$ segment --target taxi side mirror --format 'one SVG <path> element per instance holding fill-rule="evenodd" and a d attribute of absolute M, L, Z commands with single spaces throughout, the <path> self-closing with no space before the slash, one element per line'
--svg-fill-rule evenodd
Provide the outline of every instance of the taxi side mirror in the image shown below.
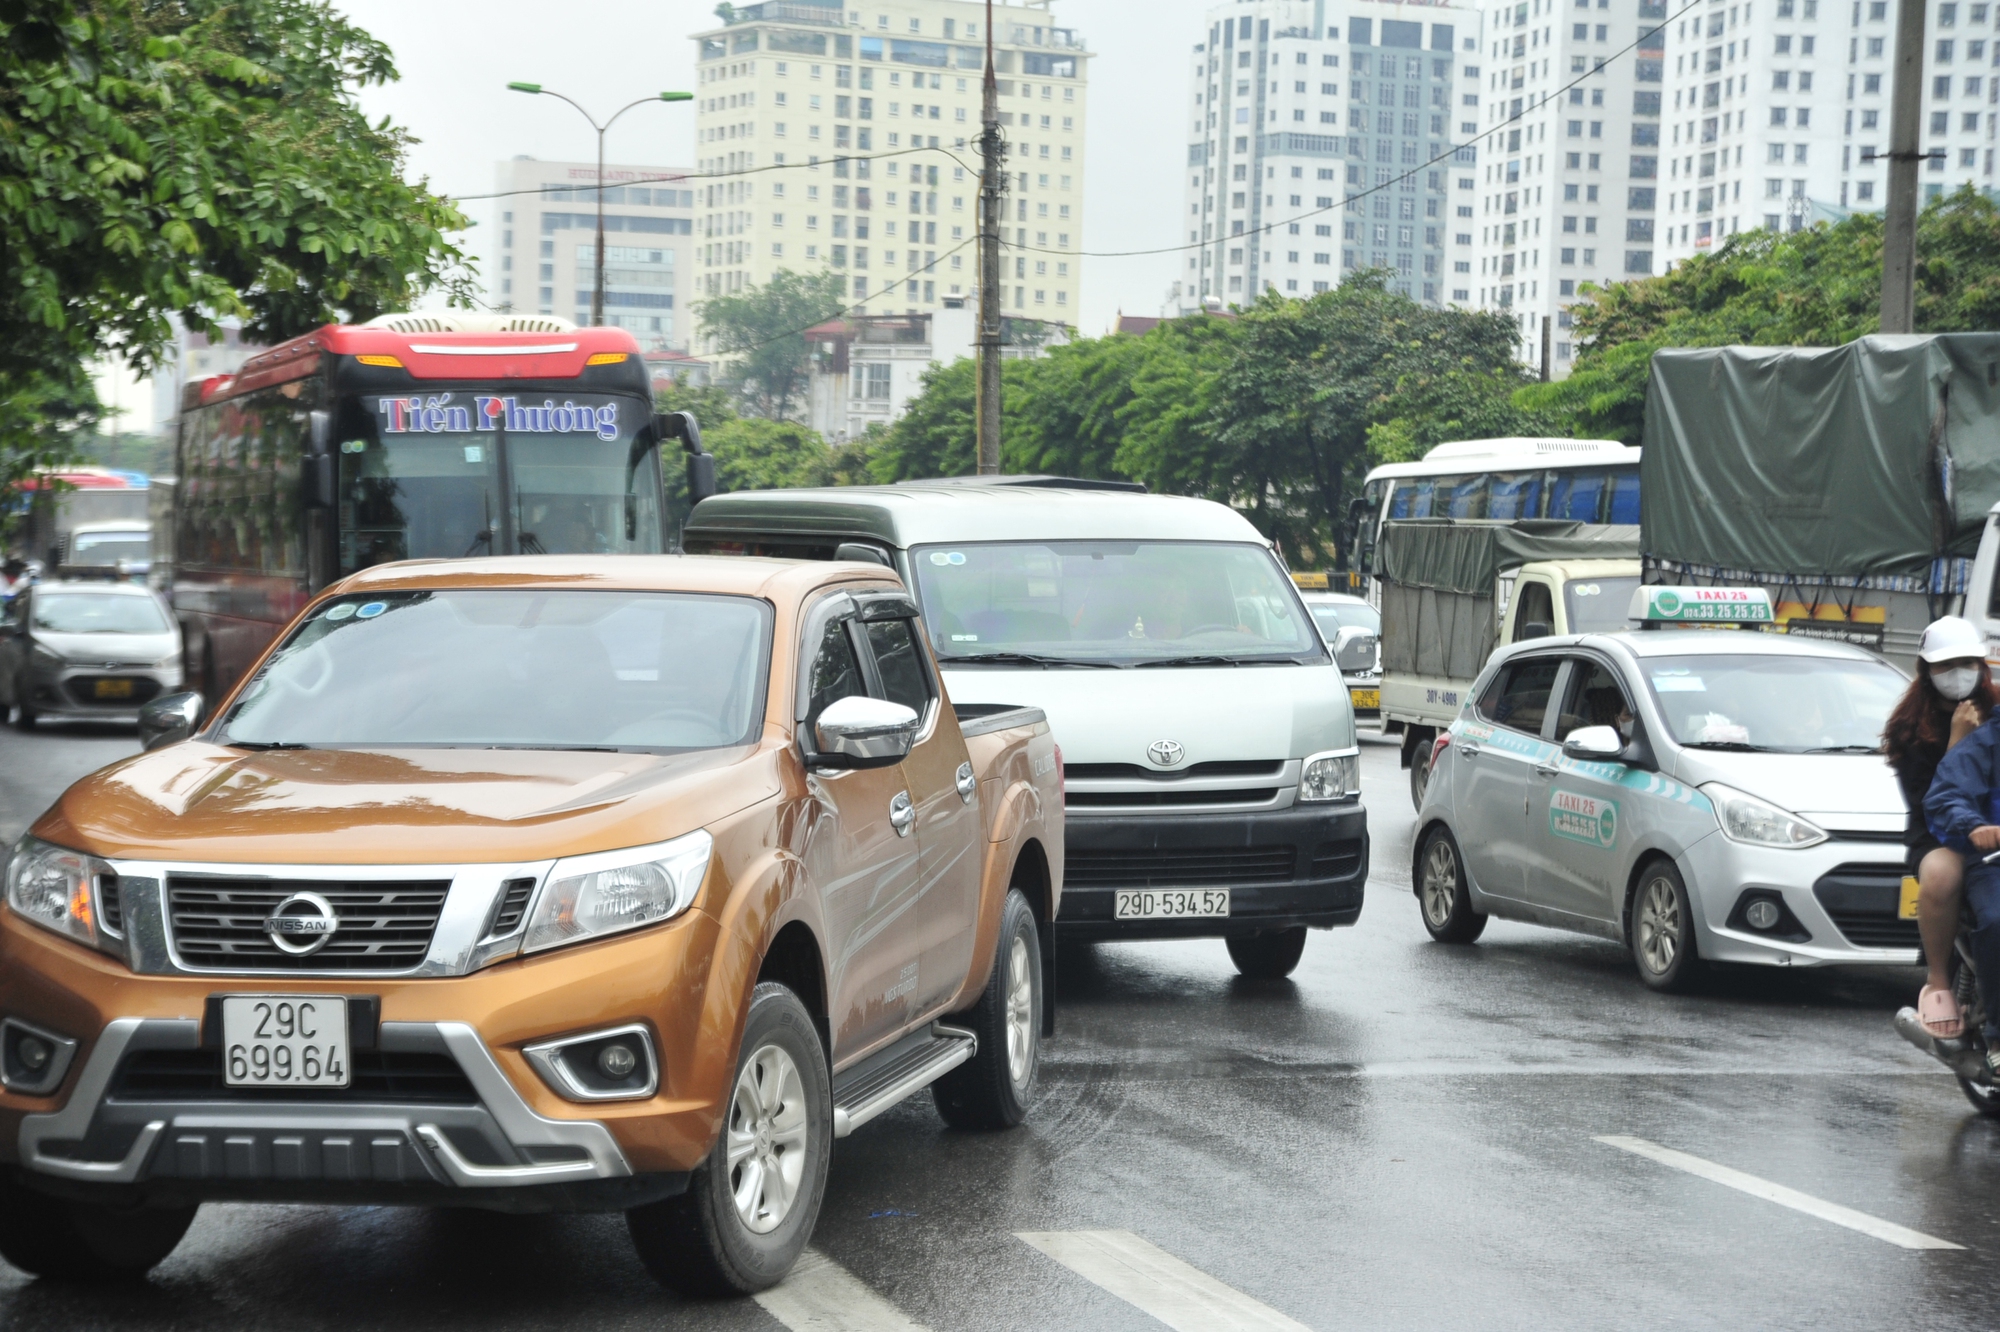
<path fill-rule="evenodd" d="M 907 706 L 863 695 L 850 695 L 826 706 L 814 726 L 815 766 L 854 769 L 890 766 L 909 756 L 921 722 L 918 714 Z"/>
<path fill-rule="evenodd" d="M 1570 733 L 1563 743 L 1563 753 L 1567 758 L 1589 761 L 1618 761 L 1626 748 L 1625 740 L 1614 727 L 1601 725 L 1580 728 Z"/>

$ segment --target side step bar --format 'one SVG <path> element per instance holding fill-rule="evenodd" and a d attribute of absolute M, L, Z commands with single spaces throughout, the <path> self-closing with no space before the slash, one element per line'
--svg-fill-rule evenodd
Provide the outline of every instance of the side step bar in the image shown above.
<path fill-rule="evenodd" d="M 974 1056 L 978 1041 L 974 1032 L 936 1022 L 835 1078 L 833 1122 L 835 1138 L 841 1138 L 927 1086 Z"/>

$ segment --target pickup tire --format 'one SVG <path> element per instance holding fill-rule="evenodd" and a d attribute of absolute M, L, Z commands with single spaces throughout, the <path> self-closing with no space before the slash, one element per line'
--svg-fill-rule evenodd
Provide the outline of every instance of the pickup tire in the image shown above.
<path fill-rule="evenodd" d="M 120 1209 L 92 1203 L 65 1201 L 43 1195 L 20 1183 L 11 1171 L 0 1171 L 0 1256 L 15 1267 L 45 1279 L 86 1283 L 136 1281 L 168 1256 L 180 1242 L 196 1217 L 197 1207 Z"/>
<path fill-rule="evenodd" d="M 1487 924 L 1488 916 L 1472 908 L 1462 854 L 1450 830 L 1438 823 L 1426 834 L 1417 864 L 1416 894 L 1425 927 L 1435 942 L 1462 945 L 1476 941 Z"/>
<path fill-rule="evenodd" d="M 1303 925 L 1248 935 L 1227 937 L 1226 944 L 1229 954 L 1240 974 L 1250 979 L 1279 980 L 1289 976 L 1300 961 L 1307 938 L 1307 929 Z"/>
<path fill-rule="evenodd" d="M 832 1140 L 832 1104 L 827 1057 L 810 1013 L 790 989 L 773 981 L 757 984 L 745 1023 L 737 1067 L 716 1144 L 707 1159 L 692 1172 L 686 1193 L 627 1211 L 628 1230 L 640 1259 L 658 1282 L 684 1296 L 748 1295 L 774 1286 L 789 1273 L 811 1236 L 822 1201 Z"/>
<path fill-rule="evenodd" d="M 989 980 L 976 1005 L 948 1019 L 949 1024 L 972 1029 L 978 1040 L 976 1055 L 931 1084 L 934 1101 L 941 1116 L 953 1128 L 990 1130 L 1014 1127 L 1024 1119 L 1039 1071 L 1039 1047 L 1044 1001 L 1039 939 L 1033 913 L 1021 891 L 1010 890 L 1004 903 L 996 954 Z"/>

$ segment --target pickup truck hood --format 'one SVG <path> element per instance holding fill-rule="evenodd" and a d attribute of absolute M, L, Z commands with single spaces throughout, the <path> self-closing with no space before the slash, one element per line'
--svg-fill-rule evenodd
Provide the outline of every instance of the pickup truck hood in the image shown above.
<path fill-rule="evenodd" d="M 1907 810 L 1895 777 L 1881 754 L 1767 754 L 1680 750 L 1673 775 L 1693 786 L 1717 780 L 1831 829 L 1884 832 L 1900 831 L 1904 826 Z"/>
<path fill-rule="evenodd" d="M 31 830 L 44 840 L 106 857 L 228 863 L 399 864 L 530 861 L 667 840 L 779 793 L 777 749 L 748 747 L 674 755 L 513 750 L 318 750 L 251 752 L 191 742 L 132 757 L 84 779 L 69 789 Z"/>
<path fill-rule="evenodd" d="M 1001 668 L 956 669 L 945 672 L 948 694 L 958 704 L 1012 704 L 1042 708 L 1066 763 L 1130 763 L 1149 767 L 1147 747 L 1160 740 L 1177 742 L 1183 749 L 1181 768 L 1208 761 L 1285 760 L 1356 744 L 1351 703 L 1338 673 L 1330 664 L 1149 669 Z"/>

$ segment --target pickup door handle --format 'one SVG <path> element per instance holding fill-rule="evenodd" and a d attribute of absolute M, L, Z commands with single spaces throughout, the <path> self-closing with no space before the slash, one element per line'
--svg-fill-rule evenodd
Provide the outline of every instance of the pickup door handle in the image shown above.
<path fill-rule="evenodd" d="M 977 780 L 972 766 L 968 761 L 959 765 L 955 775 L 955 783 L 962 802 L 969 805 L 973 801 L 977 787 Z"/>
<path fill-rule="evenodd" d="M 906 790 L 896 794 L 890 802 L 889 819 L 898 836 L 903 837 L 909 836 L 914 825 L 916 813 L 911 797 Z"/>

